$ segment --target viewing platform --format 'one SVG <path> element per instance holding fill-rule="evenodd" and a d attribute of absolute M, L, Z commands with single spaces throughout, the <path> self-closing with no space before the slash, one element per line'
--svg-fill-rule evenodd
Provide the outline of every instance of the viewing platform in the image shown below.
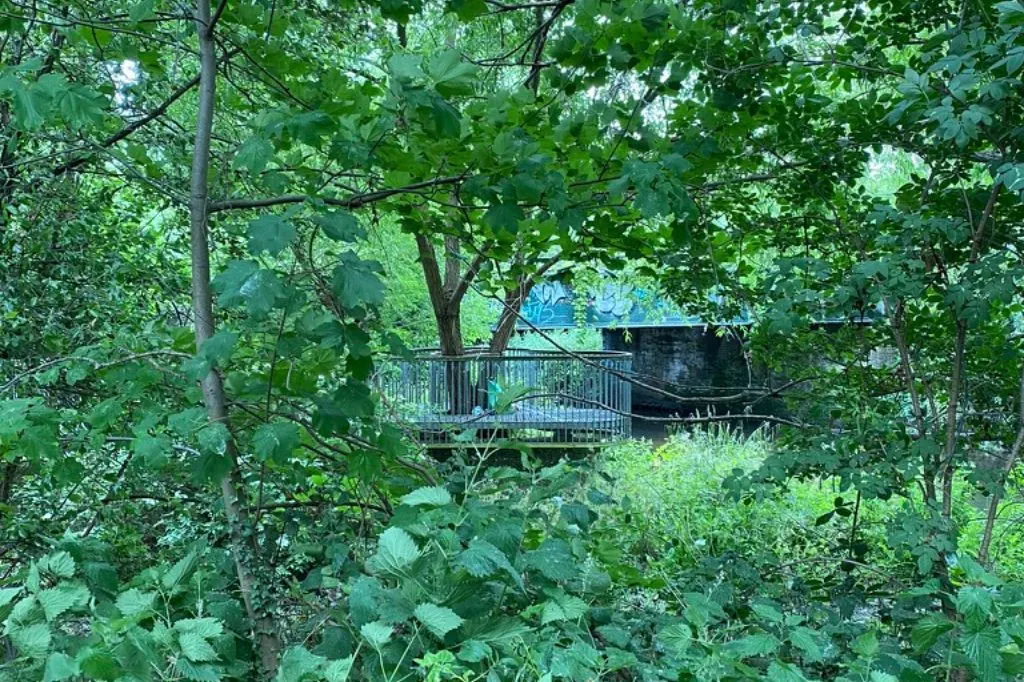
<path fill-rule="evenodd" d="M 631 372 L 631 353 L 611 351 L 560 352 L 513 349 L 499 355 L 473 348 L 461 356 L 447 357 L 431 349 L 414 351 L 411 358 L 390 357 L 381 363 L 375 379 L 382 395 L 384 412 L 420 443 L 433 448 L 515 442 L 537 447 L 596 447 L 630 436 L 631 385 L 626 379 Z"/>

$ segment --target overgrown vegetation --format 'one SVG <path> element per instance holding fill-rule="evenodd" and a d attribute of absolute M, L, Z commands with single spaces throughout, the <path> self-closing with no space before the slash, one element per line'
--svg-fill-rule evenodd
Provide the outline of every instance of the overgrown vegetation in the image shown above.
<path fill-rule="evenodd" d="M 624 1 L 370 0 L 0 1 L 0 680 L 343 681 L 840 680 L 844 682 L 1004 681 L 1024 677 L 1024 541 L 1017 516 L 1023 436 L 1024 4 L 1020 0 Z M 479 343 L 506 350 L 526 296 L 545 277 L 598 287 L 602 276 L 642 285 L 711 320 L 749 314 L 751 326 L 732 330 L 751 366 L 749 385 L 709 399 L 667 382 L 661 392 L 679 403 L 678 432 L 663 445 L 624 441 L 591 456 L 556 462 L 489 434 L 495 448 L 472 448 L 456 435 L 448 458 L 434 458 L 375 390 L 376 359 L 426 345 L 456 357 Z M 514 411 L 515 396 L 450 406 L 457 416 Z M 567 351 L 598 344 L 593 329 L 552 336 Z M 496 448 L 521 454 L 518 468 L 499 465 Z M 518 341 L 530 348 L 552 341 L 537 332 Z M 761 414 L 771 401 L 785 401 L 785 415 Z"/>

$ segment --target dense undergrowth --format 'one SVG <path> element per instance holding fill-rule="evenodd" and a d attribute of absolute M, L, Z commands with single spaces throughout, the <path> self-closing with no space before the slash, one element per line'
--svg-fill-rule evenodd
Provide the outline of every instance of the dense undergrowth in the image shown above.
<path fill-rule="evenodd" d="M 595 460 L 522 468 L 491 466 L 475 452 L 463 453 L 444 465 L 445 483 L 394 495 L 391 513 L 347 511 L 348 529 L 304 528 L 287 541 L 280 577 L 291 585 L 276 616 L 290 643 L 277 674 L 279 682 L 362 680 L 703 680 L 932 680 L 963 671 L 980 680 L 1010 679 L 1024 669 L 1019 647 L 1024 633 L 1024 590 L 1002 579 L 1016 577 L 1016 547 L 1005 546 L 991 574 L 963 554 L 949 557 L 955 594 L 946 595 L 892 539 L 906 502 L 859 501 L 829 481 L 796 483 L 751 501 L 722 484 L 738 471 L 754 471 L 775 445 L 760 431 L 751 436 L 723 429 L 677 434 L 658 447 L 643 441 L 624 441 Z M 131 540 L 101 528 L 95 540 L 68 534 L 16 581 L 0 587 L 0 611 L 15 657 L 0 665 L 0 680 L 248 680 L 255 666 L 242 610 L 232 593 L 231 559 L 203 529 L 167 527 L 160 538 Z M 154 566 L 154 550 L 168 560 Z M 110 528 L 123 534 L 126 519 Z"/>

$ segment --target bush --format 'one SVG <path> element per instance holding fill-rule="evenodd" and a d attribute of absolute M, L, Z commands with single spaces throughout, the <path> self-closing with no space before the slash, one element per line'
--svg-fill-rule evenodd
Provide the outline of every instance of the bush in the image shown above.
<path fill-rule="evenodd" d="M 841 557 L 851 530 L 836 519 L 862 519 L 861 543 L 883 545 L 885 509 L 837 501 L 828 483 L 802 483 L 756 502 L 738 501 L 721 484 L 732 470 L 754 468 L 771 446 L 764 437 L 715 431 L 676 435 L 661 447 L 635 442 L 622 444 L 593 466 L 583 461 L 527 470 L 450 464 L 445 486 L 418 487 L 400 495 L 382 530 L 310 570 L 301 582 L 294 580 L 279 617 L 290 637 L 275 682 L 441 680 L 808 680 L 924 682 L 945 671 L 969 673 L 981 681 L 1010 679 L 1024 670 L 1024 588 L 1004 583 L 963 555 L 951 577 L 957 591 L 945 595 L 935 581 L 911 584 L 894 554 L 874 565 Z M 234 585 L 231 556 L 217 548 L 196 546 L 177 562 L 149 568 L 121 584 L 101 542 L 68 538 L 30 566 L 16 584 L 0 589 L 0 612 L 10 653 L 0 668 L 0 680 L 255 680 L 258 655 Z"/>

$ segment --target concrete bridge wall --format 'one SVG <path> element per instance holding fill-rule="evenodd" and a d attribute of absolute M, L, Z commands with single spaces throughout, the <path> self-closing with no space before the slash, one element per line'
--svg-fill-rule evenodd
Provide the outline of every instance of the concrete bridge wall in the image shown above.
<path fill-rule="evenodd" d="M 717 392 L 699 391 L 698 387 L 719 387 L 718 393 L 729 393 L 731 388 L 749 385 L 750 378 L 740 342 L 730 335 L 720 336 L 713 327 L 645 327 L 626 329 L 602 329 L 603 347 L 607 350 L 627 351 L 633 353 L 633 369 L 636 373 L 694 389 L 666 388 L 690 396 L 713 395 Z M 640 387 L 633 386 L 633 407 L 642 410 L 667 410 L 685 412 L 700 406 L 682 406 L 676 401 Z M 753 380 L 756 384 L 760 378 L 755 374 Z"/>

